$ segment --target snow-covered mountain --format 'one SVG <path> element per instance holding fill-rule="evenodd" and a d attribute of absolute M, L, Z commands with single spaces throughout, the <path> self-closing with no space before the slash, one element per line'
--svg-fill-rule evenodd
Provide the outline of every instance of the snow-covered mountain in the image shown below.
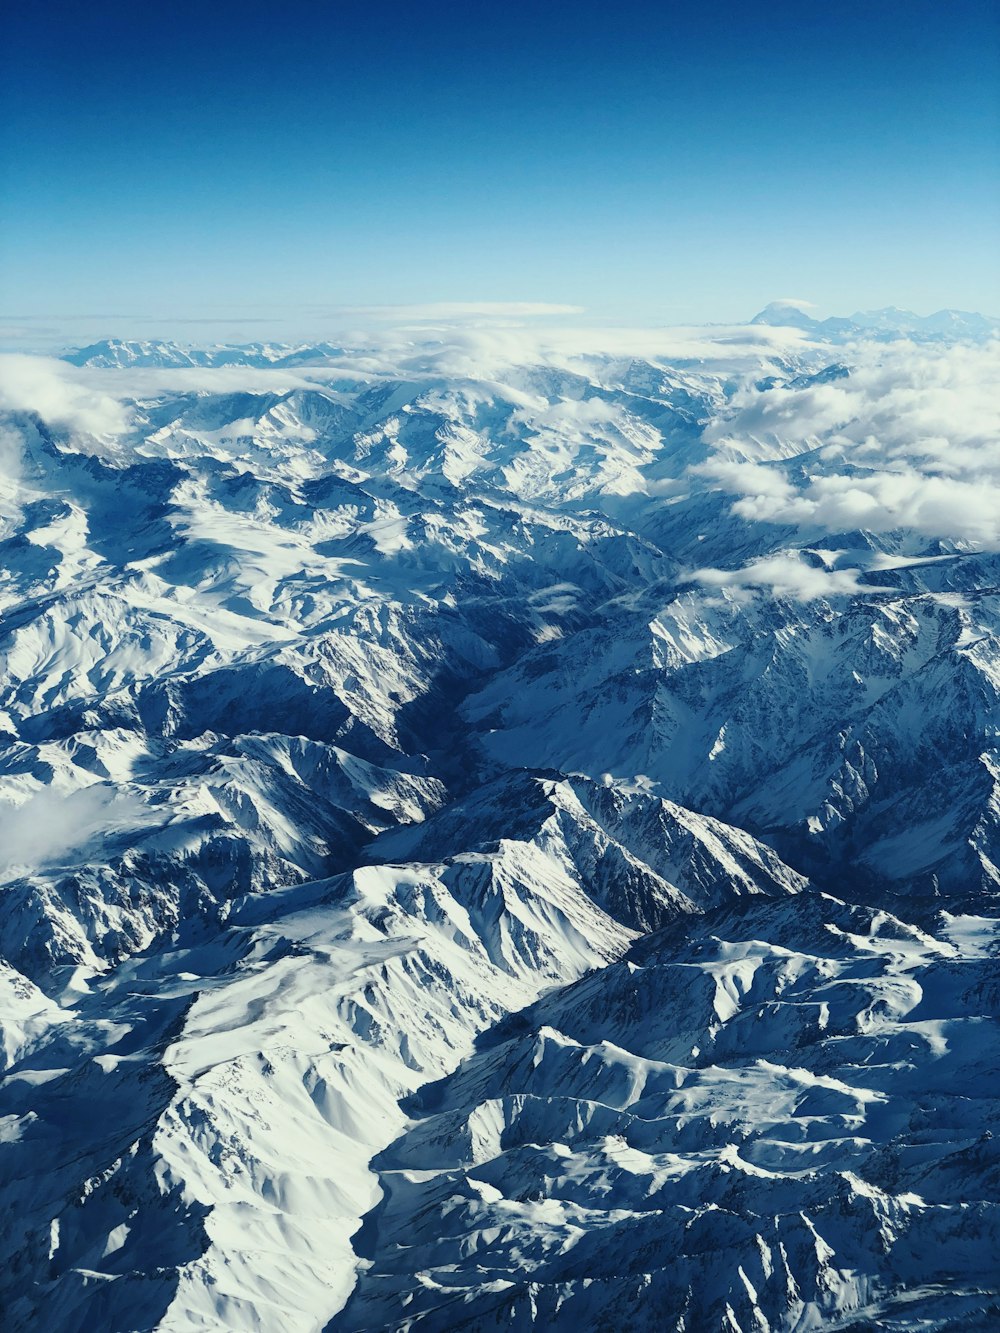
<path fill-rule="evenodd" d="M 0 402 L 0 1024 L 0 1298 L 14 1330 L 627 1329 L 643 1330 L 988 1329 L 1000 1321 L 997 1013 L 1000 994 L 1000 370 L 992 325 L 933 317 L 925 336 L 888 311 L 831 330 L 772 306 L 746 329 L 673 333 L 477 330 L 378 336 L 369 345 L 185 349 L 169 343 L 99 343 L 60 361 L 12 358 Z"/>
<path fill-rule="evenodd" d="M 778 301 L 770 303 L 753 318 L 752 323 L 799 328 L 814 336 L 835 340 L 849 336 L 900 337 L 946 342 L 957 338 L 982 339 L 1000 334 L 1000 319 L 973 312 L 944 309 L 923 317 L 909 310 L 892 307 L 871 311 L 859 311 L 847 317 L 835 316 L 819 320 L 809 314 L 802 302 Z"/>
<path fill-rule="evenodd" d="M 340 353 L 342 349 L 329 343 L 308 344 L 256 343 L 233 345 L 224 344 L 205 347 L 182 345 L 170 340 L 124 340 L 112 338 L 69 351 L 62 357 L 70 364 L 95 368 L 124 368 L 147 367 L 161 368 L 245 366 L 266 367 L 287 366 L 310 362 Z"/>

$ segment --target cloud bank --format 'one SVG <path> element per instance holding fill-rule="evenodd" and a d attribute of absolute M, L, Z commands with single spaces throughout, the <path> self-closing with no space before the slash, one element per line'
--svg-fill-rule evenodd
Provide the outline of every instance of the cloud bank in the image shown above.
<path fill-rule="evenodd" d="M 744 389 L 734 397 L 729 414 L 709 425 L 704 436 L 717 452 L 696 471 L 736 497 L 732 510 L 745 519 L 839 531 L 861 528 L 878 533 L 906 529 L 918 534 L 1000 549 L 1000 342 L 980 346 L 922 347 L 904 342 L 885 347 L 866 343 L 852 349 L 850 376 L 830 382 L 814 382 L 795 388 Z"/>
<path fill-rule="evenodd" d="M 763 326 L 640 328 L 591 328 L 574 325 L 517 324 L 500 318 L 465 323 L 455 315 L 441 328 L 388 327 L 359 329 L 347 336 L 343 352 L 291 367 L 243 366 L 157 368 L 145 366 L 110 369 L 75 366 L 55 358 L 23 354 L 0 355 L 0 409 L 37 412 L 47 422 L 98 438 L 120 435 L 129 428 L 129 401 L 171 393 L 283 393 L 296 388 L 312 388 L 352 378 L 467 378 L 496 382 L 516 367 L 539 366 L 585 375 L 593 364 L 640 358 L 665 366 L 688 362 L 703 371 L 740 375 L 759 371 L 806 343 L 798 331 Z M 563 307 L 497 305 L 495 311 L 549 316 Z M 468 306 L 461 309 L 482 314 L 484 306 Z"/>
<path fill-rule="evenodd" d="M 102 391 L 91 382 L 86 374 L 64 362 L 50 358 L 21 354 L 0 355 L 0 409 L 35 412 L 47 422 L 97 437 L 122 433 L 127 423 L 127 412 L 117 394 Z"/>

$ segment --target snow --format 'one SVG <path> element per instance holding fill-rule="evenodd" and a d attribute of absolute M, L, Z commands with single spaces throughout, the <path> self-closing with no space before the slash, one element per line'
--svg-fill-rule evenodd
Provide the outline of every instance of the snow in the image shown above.
<path fill-rule="evenodd" d="M 764 1329 L 989 1327 L 999 1305 L 998 1047 L 1000 834 L 1000 558 L 985 518 L 997 473 L 985 406 L 992 355 L 975 316 L 876 312 L 830 328 L 787 302 L 748 331 L 572 333 L 341 346 L 189 347 L 110 340 L 71 354 L 65 366 L 80 412 L 52 422 L 20 408 L 3 425 L 22 453 L 5 488 L 0 583 L 0 1058 L 0 1297 L 11 1329 L 309 1330 L 491 1328 Z M 985 497 L 976 512 L 922 504 L 942 453 Z M 851 506 L 877 493 L 881 509 L 864 528 Z"/>

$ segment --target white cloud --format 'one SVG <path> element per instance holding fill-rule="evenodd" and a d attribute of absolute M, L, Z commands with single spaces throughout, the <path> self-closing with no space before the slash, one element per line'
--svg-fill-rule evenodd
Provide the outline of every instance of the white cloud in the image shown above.
<path fill-rule="evenodd" d="M 801 601 L 875 591 L 861 582 L 861 571 L 856 568 L 834 570 L 811 565 L 792 552 L 762 558 L 736 571 L 707 568 L 694 571 L 691 577 L 704 585 L 737 589 L 757 589 L 767 591 L 776 596 Z"/>
<path fill-rule="evenodd" d="M 23 471 L 22 442 L 18 433 L 4 426 L 0 426 L 0 537 L 6 537 L 9 529 L 20 519 L 21 513 L 20 494 Z"/>
<path fill-rule="evenodd" d="M 794 496 L 794 488 L 780 468 L 718 455 L 691 469 L 692 473 L 703 475 L 718 481 L 720 488 L 730 493 L 784 501 Z"/>
<path fill-rule="evenodd" d="M 87 382 L 87 376 L 65 362 L 46 357 L 17 354 L 0 355 L 0 409 L 35 412 L 46 421 L 92 436 L 107 436 L 122 433 L 127 423 L 127 413 L 115 396 L 99 391 Z"/>
<path fill-rule="evenodd" d="M 700 371 L 740 374 L 762 369 L 791 350 L 807 345 L 801 331 L 763 326 L 644 328 L 537 325 L 516 327 L 492 324 L 474 327 L 468 325 L 437 330 L 433 339 L 424 329 L 418 337 L 411 328 L 351 334 L 351 342 L 364 350 L 337 358 L 338 367 L 368 373 L 497 379 L 516 366 L 541 366 L 578 372 L 619 359 L 641 358 L 666 366 L 682 362 L 696 362 Z"/>
<path fill-rule="evenodd" d="M 46 788 L 35 793 L 19 806 L 0 801 L 0 873 L 5 877 L 33 872 L 60 862 L 68 853 L 79 849 L 96 835 L 144 822 L 149 813 L 136 798 L 118 793 L 101 784 L 66 794 Z"/>
<path fill-rule="evenodd" d="M 360 329 L 343 336 L 344 353 L 290 369 L 239 367 L 159 369 L 135 368 L 85 371 L 89 382 L 102 391 L 142 397 L 169 391 L 278 391 L 350 377 L 501 380 L 517 367 L 544 367 L 588 375 L 615 361 L 641 358 L 667 367 L 683 361 L 696 362 L 700 371 L 737 375 L 763 372 L 789 352 L 808 345 L 799 331 L 762 326 L 647 328 L 606 328 L 489 322 L 451 324 L 443 327 Z"/>
<path fill-rule="evenodd" d="M 573 399 L 561 398 L 552 402 L 524 408 L 514 413 L 512 420 L 530 427 L 537 432 L 548 431 L 578 434 L 589 429 L 606 427 L 621 420 L 623 414 L 620 406 L 599 397 L 586 399 Z"/>
<path fill-rule="evenodd" d="M 802 491 L 786 498 L 746 496 L 734 503 L 733 511 L 743 517 L 781 523 L 812 524 L 834 531 L 858 528 L 879 533 L 904 528 L 928 537 L 953 538 L 992 546 L 1000 544 L 1000 487 L 996 476 L 958 480 L 931 476 L 909 469 L 902 471 L 873 473 L 863 477 L 838 476 L 814 478 Z"/>
<path fill-rule="evenodd" d="M 278 369 L 245 367 L 97 370 L 37 356 L 0 355 L 0 407 L 35 410 L 45 419 L 95 437 L 121 434 L 128 426 L 127 400 L 178 392 L 272 392 L 337 383 L 344 378 L 472 379 L 528 388 L 513 372 L 520 366 L 544 367 L 605 381 L 618 362 L 640 357 L 664 366 L 696 362 L 699 372 L 742 376 L 748 385 L 733 396 L 728 410 L 704 429 L 715 455 L 696 472 L 733 496 L 733 509 L 743 518 L 831 531 L 860 527 L 882 532 L 904 527 L 922 535 L 1000 547 L 1000 344 L 941 346 L 861 342 L 838 353 L 850 363 L 850 376 L 788 388 L 756 389 L 761 370 L 791 356 L 815 358 L 816 349 L 796 330 L 753 327 L 611 329 L 538 323 L 517 327 L 499 322 L 476 326 L 466 321 L 441 330 L 386 328 L 358 336 L 355 348 L 315 366 Z M 542 426 L 600 433 L 607 407 L 597 401 L 557 403 Z M 0 470 L 17 480 L 17 452 L 0 446 Z M 484 306 L 434 307 L 434 311 L 481 313 Z"/>
<path fill-rule="evenodd" d="M 193 367 L 171 367 L 83 368 L 79 373 L 80 380 L 102 395 L 116 395 L 123 399 L 152 399 L 168 394 L 194 393 L 198 394 L 273 393 L 281 394 L 295 389 L 315 389 L 318 383 L 338 378 L 336 368 L 311 373 L 298 368 L 273 368 L 245 366 Z M 338 373 L 341 378 L 349 377 L 354 371 L 344 370 Z"/>
<path fill-rule="evenodd" d="M 859 527 L 879 533 L 904 528 L 922 535 L 1000 547 L 1000 341 L 982 346 L 920 347 L 905 342 L 888 346 L 861 344 L 852 349 L 850 377 L 793 389 L 744 390 L 734 398 L 730 414 L 711 424 L 704 435 L 718 453 L 698 470 L 737 497 L 733 511 L 747 519 L 818 527 L 833 531 Z M 776 462 L 801 456 L 801 467 L 776 466 Z"/>

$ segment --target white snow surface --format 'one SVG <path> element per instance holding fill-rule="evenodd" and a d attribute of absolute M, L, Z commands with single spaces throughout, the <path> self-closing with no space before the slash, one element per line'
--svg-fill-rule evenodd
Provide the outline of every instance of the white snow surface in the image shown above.
<path fill-rule="evenodd" d="M 878 312 L 825 323 L 780 302 L 743 329 L 683 331 L 481 330 L 383 335 L 367 344 L 195 348 L 109 340 L 56 361 L 18 356 L 0 371 L 0 1307 L 11 1330 L 90 1331 L 620 1329 L 699 1333 L 988 1329 L 1000 1326 L 1000 1073 L 1000 456 L 996 322 L 958 312 Z"/>

